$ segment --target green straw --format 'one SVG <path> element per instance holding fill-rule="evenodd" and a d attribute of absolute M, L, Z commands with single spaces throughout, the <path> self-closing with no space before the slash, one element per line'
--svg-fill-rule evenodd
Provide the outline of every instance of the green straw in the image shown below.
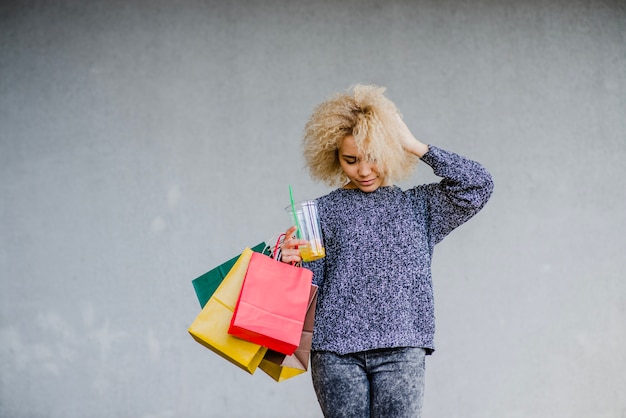
<path fill-rule="evenodd" d="M 299 240 L 301 237 L 300 227 L 298 219 L 295 208 L 294 198 L 293 197 L 292 187 L 293 186 L 289 185 L 290 200 L 291 204 L 293 219 L 294 217 L 294 223 L 297 228 L 296 235 Z"/>

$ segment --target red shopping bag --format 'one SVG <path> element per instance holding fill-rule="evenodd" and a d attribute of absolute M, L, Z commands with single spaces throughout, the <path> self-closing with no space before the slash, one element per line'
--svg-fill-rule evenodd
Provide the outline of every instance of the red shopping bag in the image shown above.
<path fill-rule="evenodd" d="M 305 316 L 307 311 L 312 280 L 312 271 L 281 262 L 259 253 L 253 253 L 246 274 L 228 333 L 232 335 L 287 355 L 293 354 L 299 345 L 303 329 Z"/>

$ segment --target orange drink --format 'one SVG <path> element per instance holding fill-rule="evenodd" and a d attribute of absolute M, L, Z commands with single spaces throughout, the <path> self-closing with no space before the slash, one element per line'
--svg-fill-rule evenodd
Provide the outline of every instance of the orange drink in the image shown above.
<path fill-rule="evenodd" d="M 314 246 L 309 244 L 304 246 L 299 246 L 298 249 L 303 262 L 308 262 L 312 261 L 325 257 L 325 248 L 318 242 L 313 242 Z"/>

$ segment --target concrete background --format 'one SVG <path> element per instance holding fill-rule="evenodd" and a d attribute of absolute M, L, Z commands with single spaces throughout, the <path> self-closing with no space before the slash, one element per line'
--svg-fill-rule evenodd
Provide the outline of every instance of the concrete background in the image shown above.
<path fill-rule="evenodd" d="M 481 161 L 494 175 L 497 190 L 485 210 L 439 245 L 433 262 L 438 323 L 437 351 L 427 362 L 425 417 L 626 417 L 626 245 L 626 5 L 620 0 L 470 1 L 205 1 L 195 0 L 4 1 L 0 10 L 0 417 L 320 417 L 308 374 L 277 385 L 261 372 L 250 377 L 196 343 L 186 331 L 200 309 L 189 281 L 243 250 L 282 231 L 289 224 L 283 213 L 291 183 L 297 199 L 316 197 L 331 190 L 310 180 L 303 169 L 299 141 L 308 115 L 319 101 L 360 81 L 385 85 L 415 134 L 425 141 Z M 406 186 L 434 180 L 429 167 L 421 165 Z"/>

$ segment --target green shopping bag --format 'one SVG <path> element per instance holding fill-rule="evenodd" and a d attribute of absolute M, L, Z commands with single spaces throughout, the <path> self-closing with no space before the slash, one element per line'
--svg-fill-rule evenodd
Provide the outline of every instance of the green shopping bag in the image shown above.
<path fill-rule="evenodd" d="M 234 265 L 238 259 L 240 255 L 238 255 L 191 281 L 193 286 L 201 307 L 203 308 Z M 251 248 L 252 251 L 269 255 L 270 251 L 265 242 L 263 242 Z"/>

